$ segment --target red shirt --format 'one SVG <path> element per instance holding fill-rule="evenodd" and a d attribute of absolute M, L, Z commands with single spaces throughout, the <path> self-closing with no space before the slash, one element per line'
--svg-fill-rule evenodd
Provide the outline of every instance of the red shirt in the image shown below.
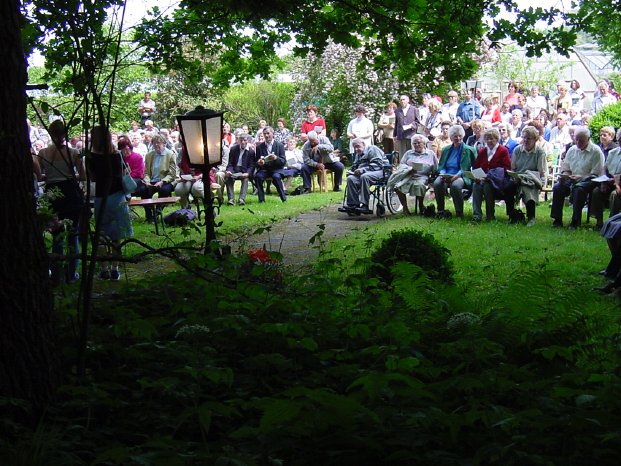
<path fill-rule="evenodd" d="M 319 118 L 313 122 L 305 121 L 302 123 L 301 130 L 302 133 L 307 133 L 315 130 L 315 127 L 320 126 L 324 129 L 324 132 L 326 130 L 326 126 L 325 121 L 321 118 Z"/>
<path fill-rule="evenodd" d="M 499 145 L 494 154 L 491 160 L 488 160 L 488 149 L 486 146 L 480 149 L 476 160 L 474 164 L 475 168 L 480 168 L 487 173 L 491 169 L 501 167 L 509 171 L 511 167 L 511 160 L 507 149 L 504 145 Z"/>

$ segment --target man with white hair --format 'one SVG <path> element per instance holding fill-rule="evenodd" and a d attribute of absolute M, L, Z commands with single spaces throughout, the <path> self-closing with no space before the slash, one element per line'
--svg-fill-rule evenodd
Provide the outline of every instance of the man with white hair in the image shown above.
<path fill-rule="evenodd" d="M 568 144 L 572 142 L 571 136 L 569 132 L 569 126 L 567 125 L 568 115 L 564 113 L 559 113 L 556 118 L 556 125 L 550 132 L 549 142 L 562 152 L 562 148 L 563 148 Z"/>
<path fill-rule="evenodd" d="M 352 142 L 354 150 L 354 162 L 348 174 L 347 181 L 347 194 L 346 205 L 338 210 L 342 212 L 362 214 L 370 214 L 373 212 L 369 208 L 370 189 L 371 185 L 378 182 L 383 176 L 383 167 L 389 163 L 382 150 L 374 145 L 366 146 L 365 140 L 360 138 L 355 138 Z"/>
<path fill-rule="evenodd" d="M 396 150 L 402 155 L 411 148 L 411 137 L 417 133 L 420 118 L 418 108 L 411 105 L 409 96 L 404 94 L 400 96 L 400 101 L 401 107 L 395 111 L 395 125 L 394 138 L 396 141 Z"/>
<path fill-rule="evenodd" d="M 617 98 L 609 92 L 609 84 L 605 81 L 600 81 L 598 85 L 599 94 L 593 99 L 592 104 L 592 109 L 594 114 L 598 113 L 600 110 L 606 106 L 611 105 L 617 102 Z"/>
<path fill-rule="evenodd" d="M 568 195 L 573 205 L 572 221 L 568 229 L 575 229 L 580 227 L 583 207 L 586 203 L 588 194 L 598 185 L 591 180 L 603 174 L 604 156 L 600 148 L 590 140 L 590 130 L 586 127 L 575 127 L 575 144 L 568 151 L 562 163 L 560 176 L 553 188 L 553 192 L 551 216 L 553 220 L 553 227 L 562 227 L 563 208 L 565 199 Z"/>
<path fill-rule="evenodd" d="M 314 171 L 328 169 L 332 171 L 334 175 L 334 192 L 340 191 L 344 166 L 338 159 L 334 160 L 330 157 L 334 149 L 332 145 L 327 137 L 318 135 L 314 130 L 307 133 L 307 140 L 302 149 L 303 157 L 304 162 L 301 169 L 303 182 L 302 194 L 310 193 L 311 187 L 311 177 Z"/>

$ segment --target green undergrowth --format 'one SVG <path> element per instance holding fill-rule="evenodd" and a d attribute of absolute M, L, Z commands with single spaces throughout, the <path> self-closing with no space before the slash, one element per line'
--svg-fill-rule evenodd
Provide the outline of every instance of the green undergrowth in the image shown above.
<path fill-rule="evenodd" d="M 429 279 L 417 265 L 397 261 L 392 268 L 392 283 L 369 277 L 368 253 L 349 261 L 343 257 L 356 246 L 371 251 L 380 243 L 382 225 L 362 239 L 350 238 L 338 258 L 326 254 L 312 273 L 290 276 L 278 266 L 278 253 L 253 263 L 247 256 L 232 256 L 222 261 L 201 256 L 190 259 L 191 273 L 183 271 L 126 284 L 119 294 L 96 302 L 88 357 L 89 373 L 82 381 L 69 377 L 34 429 L 24 423 L 30 413 L 18 400 L 0 400 L 17 415 L 0 420 L 0 464 L 21 465 L 370 465 L 552 465 L 617 464 L 621 443 L 620 353 L 621 339 L 616 301 L 584 292 L 582 284 L 558 286 L 571 273 L 544 256 L 508 264 L 501 253 L 494 263 L 484 255 L 491 242 L 483 228 L 443 224 L 445 234 L 433 233 L 451 252 L 455 270 L 454 286 Z M 70 375 L 75 358 L 72 314 L 61 314 L 61 351 Z M 461 243 L 466 237 L 479 246 L 467 256 L 459 256 L 449 238 Z M 515 255 L 527 250 L 509 246 Z M 481 256 L 480 264 L 465 259 Z"/>

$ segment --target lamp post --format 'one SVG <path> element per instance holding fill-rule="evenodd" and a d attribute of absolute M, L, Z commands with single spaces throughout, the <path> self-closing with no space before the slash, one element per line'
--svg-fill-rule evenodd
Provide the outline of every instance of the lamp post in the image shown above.
<path fill-rule="evenodd" d="M 213 197 L 210 190 L 209 175 L 212 167 L 222 163 L 222 139 L 223 113 L 197 106 L 195 110 L 190 111 L 183 115 L 176 116 L 179 126 L 183 149 L 188 156 L 191 167 L 201 168 L 203 175 L 203 182 L 205 189 L 203 200 L 206 220 L 206 237 L 205 254 L 209 251 L 211 241 L 215 240 L 215 217 L 213 203 Z"/>

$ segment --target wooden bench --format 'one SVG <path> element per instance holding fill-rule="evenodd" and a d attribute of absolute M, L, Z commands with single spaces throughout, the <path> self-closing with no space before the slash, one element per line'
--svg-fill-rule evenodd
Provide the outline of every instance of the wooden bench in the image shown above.
<path fill-rule="evenodd" d="M 165 230 L 165 225 L 163 215 L 163 207 L 179 203 L 180 197 L 172 197 L 168 197 L 152 199 L 131 199 L 128 204 L 131 207 L 135 207 L 139 206 L 146 207 L 153 207 L 154 221 L 156 235 L 160 235 L 159 230 L 159 224 L 161 223 L 163 233 Z"/>

